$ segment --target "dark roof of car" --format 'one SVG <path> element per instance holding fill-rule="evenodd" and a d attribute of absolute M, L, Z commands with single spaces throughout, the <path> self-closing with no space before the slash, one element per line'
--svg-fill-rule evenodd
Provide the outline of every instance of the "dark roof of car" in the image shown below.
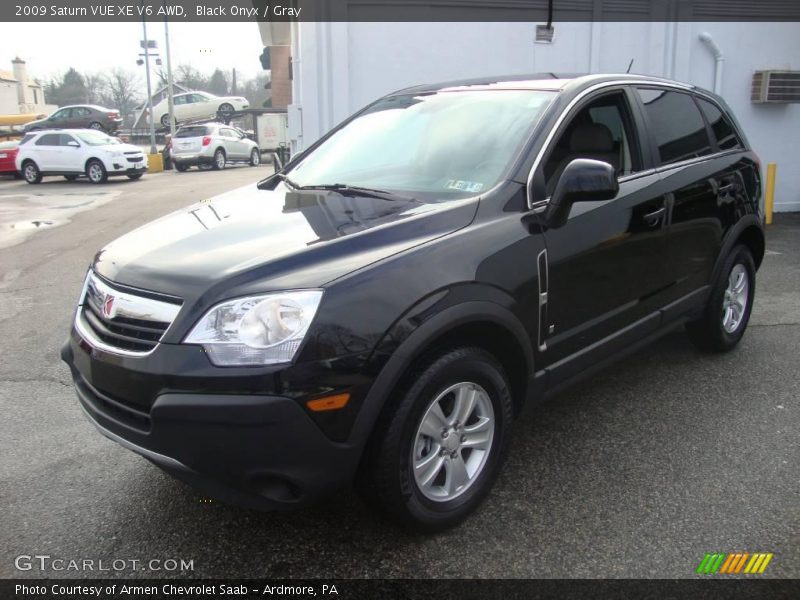
<path fill-rule="evenodd" d="M 560 90 L 569 87 L 581 88 L 593 84 L 618 80 L 625 81 L 640 81 L 644 83 L 666 83 L 692 89 L 691 85 L 663 78 L 630 74 L 600 74 L 556 73 L 549 72 L 542 73 L 490 76 L 420 85 L 398 90 L 393 94 L 423 93 L 467 88 L 476 89 L 533 89 Z"/>

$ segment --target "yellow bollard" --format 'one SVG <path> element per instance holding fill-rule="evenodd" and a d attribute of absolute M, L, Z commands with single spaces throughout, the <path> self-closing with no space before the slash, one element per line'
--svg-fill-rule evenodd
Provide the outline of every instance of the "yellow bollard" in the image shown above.
<path fill-rule="evenodd" d="M 156 173 L 164 171 L 163 160 L 163 156 L 159 153 L 154 154 L 148 154 L 148 172 L 152 173 Z"/>
<path fill-rule="evenodd" d="M 776 163 L 769 163 L 767 166 L 767 170 L 765 194 L 765 223 L 768 225 L 772 224 L 773 220 L 774 199 L 774 195 L 776 172 Z"/>

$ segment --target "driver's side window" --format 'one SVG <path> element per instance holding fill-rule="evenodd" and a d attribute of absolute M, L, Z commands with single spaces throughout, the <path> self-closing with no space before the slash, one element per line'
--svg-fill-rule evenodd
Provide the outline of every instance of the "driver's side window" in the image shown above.
<path fill-rule="evenodd" d="M 633 122 L 624 93 L 620 91 L 606 94 L 584 106 L 571 119 L 551 148 L 543 168 L 547 197 L 551 195 L 560 176 L 567 164 L 578 157 L 603 161 L 612 165 L 618 177 L 634 173 L 641 169 L 641 161 L 638 143 L 635 136 Z"/>

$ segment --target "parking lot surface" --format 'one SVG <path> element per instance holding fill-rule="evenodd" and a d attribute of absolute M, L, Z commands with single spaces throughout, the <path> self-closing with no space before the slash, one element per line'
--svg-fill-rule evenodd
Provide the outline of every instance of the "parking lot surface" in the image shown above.
<path fill-rule="evenodd" d="M 269 169 L 234 168 L 226 171 L 152 174 L 137 182 L 115 181 L 103 186 L 58 181 L 28 187 L 24 182 L 0 181 L 0 207 L 43 204 L 50 209 L 94 192 L 112 195 L 0 250 L 0 408 L 3 412 L 0 441 L 0 577 L 168 576 L 219 577 L 613 577 L 690 578 L 706 552 L 771 552 L 776 554 L 763 577 L 800 577 L 800 360 L 800 215 L 779 215 L 768 231 L 768 252 L 758 276 L 756 303 L 748 332 L 734 353 L 710 356 L 697 353 L 681 333 L 673 334 L 525 414 L 516 424 L 510 458 L 489 499 L 475 515 L 459 527 L 439 535 L 423 536 L 401 531 L 369 513 L 348 489 L 309 510 L 285 513 L 259 513 L 212 502 L 101 435 L 84 419 L 58 351 L 69 330 L 72 312 L 87 265 L 98 248 L 128 230 L 189 203 L 260 179 Z M 16 571 L 13 560 L 21 554 L 43 554 L 66 559 L 192 559 L 194 570 L 181 573 L 142 570 L 111 573 Z M 30 210 L 13 215 L 13 222 L 29 220 Z M 33 200 L 19 197 L 34 192 L 43 195 Z"/>

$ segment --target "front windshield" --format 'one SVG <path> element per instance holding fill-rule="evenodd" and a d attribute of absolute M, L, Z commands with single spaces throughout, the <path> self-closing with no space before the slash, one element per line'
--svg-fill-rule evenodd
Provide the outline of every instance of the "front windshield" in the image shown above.
<path fill-rule="evenodd" d="M 115 144 L 119 144 L 121 143 L 119 139 L 96 131 L 86 131 L 78 134 L 78 136 L 85 144 L 92 146 L 98 146 Z"/>
<path fill-rule="evenodd" d="M 430 94 L 393 96 L 380 100 L 337 132 L 287 173 L 291 183 L 303 186 L 341 184 L 393 191 L 421 198 L 457 198 L 475 195 L 496 185 L 555 95 L 550 91 L 527 90 L 446 91 Z"/>

